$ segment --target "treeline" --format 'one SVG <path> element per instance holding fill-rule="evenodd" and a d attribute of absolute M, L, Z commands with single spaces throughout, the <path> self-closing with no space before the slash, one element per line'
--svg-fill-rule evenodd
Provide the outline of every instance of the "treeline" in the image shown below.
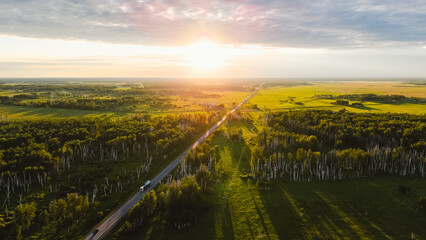
<path fill-rule="evenodd" d="M 189 151 L 187 156 L 183 159 L 177 169 L 170 175 L 167 182 L 160 185 L 156 190 L 152 190 L 143 196 L 141 200 L 133 207 L 126 218 L 126 220 L 114 237 L 119 239 L 135 231 L 143 231 L 149 228 L 154 223 L 164 223 L 172 225 L 179 229 L 187 227 L 197 223 L 197 220 L 204 210 L 209 205 L 203 200 L 209 197 L 214 191 L 215 176 L 214 165 L 219 156 L 219 149 L 217 145 L 212 146 L 211 139 L 215 133 L 201 144 Z"/>
<path fill-rule="evenodd" d="M 181 89 L 177 88 L 179 89 L 168 89 L 160 90 L 159 93 L 163 95 L 178 95 L 182 97 L 183 98 L 191 97 L 192 98 L 219 98 L 222 96 L 221 95 L 214 93 L 207 93 L 203 91 L 198 90 L 198 91 L 187 89 Z"/>
<path fill-rule="evenodd" d="M 195 148 L 189 151 L 187 156 L 184 159 L 181 164 L 178 168 L 179 175 L 177 178 L 195 174 L 198 170 L 205 168 L 209 171 L 214 171 L 215 163 L 218 157 L 219 149 L 217 145 L 213 146 L 211 143 L 211 137 Z"/>
<path fill-rule="evenodd" d="M 343 110 L 338 112 L 314 110 L 278 112 L 265 115 L 265 127 L 256 136 L 256 143 L 252 152 L 251 165 L 252 173 L 255 178 L 266 180 L 277 178 L 284 178 L 294 181 L 306 181 L 351 178 L 364 175 L 393 174 L 405 176 L 413 175 L 426 176 L 426 117 L 421 115 L 352 113 Z"/>
<path fill-rule="evenodd" d="M 6 214 L 9 216 L 0 215 L 1 231 L 3 239 L 24 239 L 26 231 L 36 230 L 38 233 L 33 237 L 44 239 L 69 239 L 73 232 L 78 226 L 79 222 L 83 220 L 90 212 L 96 208 L 98 202 L 94 202 L 90 203 L 87 196 L 82 196 L 76 193 L 69 193 L 66 197 L 53 200 L 49 203 L 47 207 L 41 207 L 35 202 L 21 203 Z"/>
<path fill-rule="evenodd" d="M 337 100 L 331 103 L 335 105 L 348 106 L 361 107 L 365 106 L 360 102 L 354 102 L 350 103 L 348 100 L 344 100 L 338 99 L 340 100 Z"/>
<path fill-rule="evenodd" d="M 123 107 L 128 107 L 132 108 L 136 105 L 147 104 L 151 106 L 162 107 L 176 107 L 175 105 L 170 103 L 166 98 L 155 96 L 150 96 L 140 97 L 128 96 L 126 97 L 102 98 L 89 98 L 67 99 L 58 99 L 43 101 L 29 101 L 17 103 L 15 105 L 35 107 L 41 107 L 60 108 L 69 109 L 92 110 L 98 111 L 109 110 L 131 110 L 126 108 L 120 108 Z"/>
<path fill-rule="evenodd" d="M 53 108 L 75 109 L 100 111 L 107 110 L 131 110 L 127 108 L 133 108 L 137 105 L 145 104 L 157 107 L 169 108 L 176 107 L 176 105 L 172 104 L 168 98 L 155 95 L 123 96 L 110 97 L 106 98 L 102 97 L 83 97 L 79 96 L 75 97 L 71 95 L 63 96 L 54 96 L 50 95 L 46 97 L 39 94 L 17 94 L 19 95 L 5 96 L 0 96 L 0 104 L 30 107 Z M 55 95 L 60 95 L 59 93 Z"/>
<path fill-rule="evenodd" d="M 33 185 L 45 185 L 50 177 L 89 161 L 94 162 L 106 163 L 141 155 L 146 160 L 166 158 L 182 145 L 190 142 L 196 134 L 200 133 L 208 127 L 217 116 L 213 115 L 195 114 L 197 115 L 174 115 L 152 118 L 148 115 L 119 119 L 120 120 L 91 118 L 23 121 L 0 121 L 0 188 L 13 192 L 17 187 L 27 190 Z"/>
<path fill-rule="evenodd" d="M 319 95 L 314 96 L 319 99 L 342 99 L 354 101 L 364 101 L 377 102 L 394 104 L 397 103 L 426 103 L 426 99 L 425 98 L 413 97 L 408 97 L 401 95 L 388 95 L 366 94 L 350 94 L 334 95 L 323 94 Z M 336 104 L 340 103 L 336 101 Z M 344 104 L 339 104 L 342 105 Z"/>
<path fill-rule="evenodd" d="M 75 84 L 77 83 L 69 84 L 58 84 L 53 83 L 51 84 L 0 84 L 0 90 L 5 91 L 28 92 L 58 92 L 62 91 L 75 92 L 103 93 L 108 94 L 112 93 L 117 88 L 117 84 Z M 131 85 L 136 87 L 138 85 Z"/>
<path fill-rule="evenodd" d="M 205 201 L 201 198 L 201 189 L 194 176 L 188 176 L 178 180 L 174 180 L 168 184 L 163 184 L 158 187 L 157 191 L 153 190 L 143 196 L 143 197 L 130 211 L 126 218 L 126 222 L 120 229 L 116 235 L 118 236 L 133 232 L 136 230 L 147 230 L 155 217 L 157 221 L 165 221 L 179 229 L 190 226 L 197 223 L 197 219 L 200 214 L 202 209 L 206 207 Z"/>
<path fill-rule="evenodd" d="M 51 201 L 48 207 L 37 210 L 37 217 L 35 215 L 34 228 L 41 230 L 37 236 L 42 239 L 50 239 L 54 238 L 59 239 L 69 239 L 73 234 L 73 230 L 78 229 L 80 221 L 87 217 L 90 212 L 94 210 L 99 203 L 97 202 L 89 202 L 88 196 L 83 196 L 76 193 L 69 193 L 66 197 Z M 21 226 L 17 225 L 18 229 Z"/>

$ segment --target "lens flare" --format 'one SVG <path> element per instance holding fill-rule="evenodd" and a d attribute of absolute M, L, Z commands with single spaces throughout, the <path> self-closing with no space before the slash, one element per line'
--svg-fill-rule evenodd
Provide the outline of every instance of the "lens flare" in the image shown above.
<path fill-rule="evenodd" d="M 199 69 L 213 69 L 221 67 L 225 65 L 225 61 L 226 57 L 225 50 L 218 45 L 209 40 L 202 40 L 193 45 L 186 48 L 184 54 L 187 64 L 192 67 Z"/>

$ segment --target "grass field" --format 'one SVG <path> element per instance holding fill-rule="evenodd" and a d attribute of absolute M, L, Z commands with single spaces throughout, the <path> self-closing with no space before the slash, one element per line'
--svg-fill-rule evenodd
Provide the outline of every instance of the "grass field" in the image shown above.
<path fill-rule="evenodd" d="M 359 112 L 394 112 L 403 113 L 426 114 L 426 103 L 413 103 L 387 104 L 376 102 L 364 102 L 364 107 L 344 106 L 346 107 L 330 104 L 335 100 L 319 99 L 315 98 L 315 95 L 326 94 L 338 95 L 345 94 L 361 94 L 370 93 L 382 95 L 403 95 L 407 97 L 417 97 L 426 98 L 426 86 L 422 85 L 415 85 L 396 82 L 338 82 L 334 83 L 328 82 L 318 82 L 311 85 L 288 87 L 274 87 L 263 89 L 255 96 L 250 101 L 251 104 L 256 104 L 259 109 L 264 110 L 278 110 L 301 109 L 341 109 L 345 108 L 350 111 Z M 291 97 L 294 101 L 288 101 Z"/>
<path fill-rule="evenodd" d="M 122 116 L 124 113 L 105 112 L 99 111 L 81 110 L 69 109 L 47 108 L 39 108 L 25 107 L 9 105 L 4 105 L 0 104 L 0 119 L 29 119 L 52 118 L 80 117 L 101 117 Z"/>
<path fill-rule="evenodd" d="M 229 110 L 239 103 L 250 94 L 250 92 L 242 91 L 221 91 L 217 92 L 216 91 L 212 92 L 208 92 L 208 94 L 217 94 L 218 97 L 204 97 L 200 98 L 188 96 L 168 96 L 173 100 L 170 102 L 178 107 L 172 108 L 158 108 L 147 105 L 137 105 L 133 112 L 136 113 L 163 114 L 183 113 L 198 112 L 205 112 L 210 107 L 217 106 L 223 104 L 225 110 Z"/>
<path fill-rule="evenodd" d="M 426 195 L 426 180 L 422 178 L 407 178 L 395 176 L 383 176 L 340 181 L 321 181 L 310 183 L 277 182 L 270 191 L 259 191 L 253 183 L 249 183 L 239 177 L 242 172 L 249 169 L 250 144 L 242 143 L 234 144 L 223 136 L 216 136 L 213 140 L 213 144 L 218 144 L 220 148 L 220 159 L 216 164 L 216 170 L 220 176 L 216 186 L 216 193 L 206 200 L 210 203 L 209 208 L 201 217 L 196 225 L 180 230 L 170 226 L 160 223 L 137 232 L 128 239 L 409 239 L 412 233 L 418 239 L 426 239 L 426 215 L 416 210 L 416 206 L 420 196 Z M 246 139 L 257 130 L 254 126 L 241 123 L 232 123 L 233 126 L 242 128 Z M 401 197 L 398 191 L 399 185 L 405 185 L 411 188 L 411 194 L 407 197 Z"/>
<path fill-rule="evenodd" d="M 207 97 L 203 98 L 189 97 L 173 96 L 173 104 L 176 104 L 178 107 L 177 111 L 200 111 L 204 110 L 203 105 L 207 106 L 212 105 L 218 105 L 223 104 L 225 109 L 231 109 L 234 105 L 238 104 L 252 92 L 246 91 L 221 91 L 219 92 L 216 91 L 212 92 L 208 92 L 208 94 L 217 94 L 219 97 Z"/>

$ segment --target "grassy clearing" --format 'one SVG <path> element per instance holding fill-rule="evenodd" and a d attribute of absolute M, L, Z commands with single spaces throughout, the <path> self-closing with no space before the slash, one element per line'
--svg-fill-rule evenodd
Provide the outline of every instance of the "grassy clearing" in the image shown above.
<path fill-rule="evenodd" d="M 426 194 L 426 180 L 419 178 L 407 178 L 391 176 L 375 177 L 335 182 L 316 182 L 307 184 L 293 183 L 282 183 L 276 184 L 273 190 L 261 193 L 263 202 L 278 234 L 281 239 L 409 239 L 412 232 L 419 239 L 426 239 L 426 216 L 416 210 L 416 205 L 420 196 Z M 408 197 L 400 197 L 398 190 L 399 185 L 405 185 L 411 188 L 413 193 Z"/>
<path fill-rule="evenodd" d="M 245 98 L 250 94 L 250 92 L 240 91 L 222 91 L 218 92 L 214 91 L 215 92 L 206 92 L 209 94 L 214 95 L 218 95 L 218 97 L 202 97 L 204 98 L 188 97 L 176 96 L 172 97 L 173 99 L 173 104 L 177 105 L 179 111 L 201 111 L 205 109 L 203 106 L 218 105 L 223 104 L 225 109 L 230 109 L 236 105 L 234 104 L 238 104 Z"/>
<path fill-rule="evenodd" d="M 224 182 L 224 193 L 221 202 L 221 207 L 218 207 L 219 211 L 215 214 L 215 231 L 216 235 L 214 239 L 279 239 L 265 206 L 262 202 L 260 193 L 256 189 L 253 184 L 248 184 L 239 177 L 241 173 L 240 169 L 245 169 L 248 165 L 248 161 L 250 158 L 250 149 L 244 143 L 240 144 L 233 144 L 223 137 L 219 137 L 215 140 L 219 142 L 221 159 L 219 166 L 226 178 Z M 227 228 L 232 227 L 232 229 Z"/>
<path fill-rule="evenodd" d="M 415 104 L 411 103 L 395 104 L 386 104 L 375 102 L 364 102 L 364 107 L 344 106 L 346 107 L 330 104 L 334 100 L 317 99 L 313 96 L 321 94 L 330 94 L 334 95 L 349 94 L 363 94 L 368 93 L 388 95 L 403 95 L 409 97 L 426 97 L 426 86 L 421 86 L 409 84 L 404 84 L 396 82 L 348 82 L 336 83 L 322 82 L 311 85 L 290 87 L 274 87 L 261 90 L 259 93 L 250 100 L 250 104 L 256 104 L 259 109 L 264 110 L 278 110 L 301 109 L 332 109 L 337 110 L 345 108 L 350 111 L 359 112 L 392 112 L 405 113 L 426 114 L 426 104 Z M 289 102 L 290 98 L 294 101 Z"/>

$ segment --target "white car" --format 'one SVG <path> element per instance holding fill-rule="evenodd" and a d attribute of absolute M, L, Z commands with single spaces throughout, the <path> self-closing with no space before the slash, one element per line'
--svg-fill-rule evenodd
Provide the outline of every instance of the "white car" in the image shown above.
<path fill-rule="evenodd" d="M 140 191 L 143 192 L 145 189 L 146 188 L 151 184 L 150 180 L 149 180 L 143 185 L 145 186 L 140 187 Z"/>

